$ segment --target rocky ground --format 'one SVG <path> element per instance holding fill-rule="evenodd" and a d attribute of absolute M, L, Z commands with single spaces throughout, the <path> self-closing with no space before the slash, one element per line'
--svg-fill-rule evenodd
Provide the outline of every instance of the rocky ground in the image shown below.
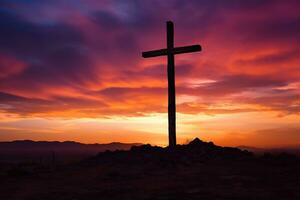
<path fill-rule="evenodd" d="M 3 164 L 0 167 L 0 199 L 17 199 L 44 200 L 53 199 L 57 200 L 64 199 L 68 200 L 85 199 L 202 199 L 300 199 L 300 161 L 299 157 L 286 154 L 274 155 L 268 154 L 258 157 L 249 152 L 234 148 L 227 148 L 216 146 L 212 143 L 207 143 L 195 138 L 190 144 L 178 146 L 174 149 L 155 147 L 148 145 L 133 148 L 129 151 L 104 152 L 76 163 L 64 164 L 43 165 L 38 163 L 24 163 L 12 166 Z"/>

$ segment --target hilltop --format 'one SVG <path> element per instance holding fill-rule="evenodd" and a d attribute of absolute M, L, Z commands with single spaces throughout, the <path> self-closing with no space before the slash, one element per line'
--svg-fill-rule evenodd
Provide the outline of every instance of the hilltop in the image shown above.
<path fill-rule="evenodd" d="M 211 142 L 204 142 L 197 138 L 186 145 L 178 145 L 173 149 L 148 145 L 134 146 L 127 150 L 121 150 L 100 152 L 96 155 L 71 164 L 55 164 L 51 166 L 41 165 L 37 163 L 25 164 L 0 170 L 0 181 L 3 185 L 0 189 L 0 199 L 22 199 L 67 200 L 76 199 L 80 200 L 101 199 L 162 199 L 282 199 L 300 199 L 299 187 L 300 183 L 300 162 L 299 157 L 287 154 L 255 156 L 250 151 L 234 148 L 217 146 Z"/>

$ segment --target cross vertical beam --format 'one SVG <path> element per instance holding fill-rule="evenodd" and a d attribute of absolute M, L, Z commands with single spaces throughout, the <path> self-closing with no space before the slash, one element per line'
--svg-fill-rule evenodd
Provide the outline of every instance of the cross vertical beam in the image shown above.
<path fill-rule="evenodd" d="M 188 46 L 174 47 L 174 29 L 173 22 L 169 21 L 167 23 L 167 48 L 163 49 L 154 50 L 145 52 L 142 52 L 142 57 L 147 58 L 161 56 L 167 56 L 168 62 L 167 68 L 168 84 L 168 121 L 169 143 L 169 147 L 173 149 L 176 145 L 176 112 L 175 89 L 175 70 L 174 55 L 177 54 L 189 53 L 194 52 L 201 51 L 202 49 L 200 45 L 192 45 Z"/>
<path fill-rule="evenodd" d="M 174 47 L 174 27 L 172 22 L 168 20 L 167 25 L 167 49 L 168 55 L 167 53 L 168 61 L 167 71 L 168 81 L 168 122 L 169 142 L 169 147 L 172 148 L 176 146 L 176 109 L 175 88 L 175 78 L 174 57 L 173 51 Z"/>

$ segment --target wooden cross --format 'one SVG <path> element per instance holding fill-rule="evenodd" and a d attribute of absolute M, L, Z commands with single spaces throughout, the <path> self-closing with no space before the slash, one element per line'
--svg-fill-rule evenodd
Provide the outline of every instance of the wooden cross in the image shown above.
<path fill-rule="evenodd" d="M 167 56 L 168 58 L 167 75 L 168 73 L 168 120 L 169 142 L 169 147 L 173 149 L 176 145 L 176 114 L 175 91 L 175 78 L 174 59 L 174 55 L 177 54 L 187 53 L 199 51 L 202 49 L 200 45 L 195 45 L 179 47 L 174 47 L 174 29 L 173 22 L 169 21 L 167 21 L 167 47 L 166 49 L 162 49 L 145 52 L 142 52 L 142 57 L 146 58 L 160 56 Z"/>

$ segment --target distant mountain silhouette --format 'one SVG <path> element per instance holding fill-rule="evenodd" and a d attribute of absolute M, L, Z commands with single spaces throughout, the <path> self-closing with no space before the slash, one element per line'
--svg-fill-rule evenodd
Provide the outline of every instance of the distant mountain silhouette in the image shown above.
<path fill-rule="evenodd" d="M 44 157 L 48 157 L 53 155 L 62 157 L 71 156 L 90 156 L 97 153 L 108 150 L 129 150 L 133 146 L 137 146 L 142 144 L 136 143 L 120 143 L 116 142 L 105 144 L 85 144 L 72 141 L 58 142 L 60 141 L 42 141 L 20 140 L 9 142 L 0 142 L 0 161 L 17 161 L 37 158 Z"/>
<path fill-rule="evenodd" d="M 249 146 L 247 146 L 241 145 L 236 147 L 243 150 L 247 150 L 252 152 L 256 154 L 272 153 L 276 154 L 283 153 L 289 153 L 293 154 L 300 155 L 300 146 L 283 147 L 269 148 L 260 148 Z"/>
<path fill-rule="evenodd" d="M 20 150 L 24 151 L 47 150 L 79 150 L 103 151 L 108 150 L 118 150 L 116 149 L 123 150 L 130 149 L 132 146 L 141 145 L 140 143 L 124 143 L 116 142 L 104 144 L 97 144 L 99 143 L 91 144 L 85 144 L 77 142 L 71 141 L 66 141 L 62 142 L 56 141 L 43 141 L 21 140 L 15 140 L 17 141 L 7 142 L 0 142 L 0 150 Z"/>

